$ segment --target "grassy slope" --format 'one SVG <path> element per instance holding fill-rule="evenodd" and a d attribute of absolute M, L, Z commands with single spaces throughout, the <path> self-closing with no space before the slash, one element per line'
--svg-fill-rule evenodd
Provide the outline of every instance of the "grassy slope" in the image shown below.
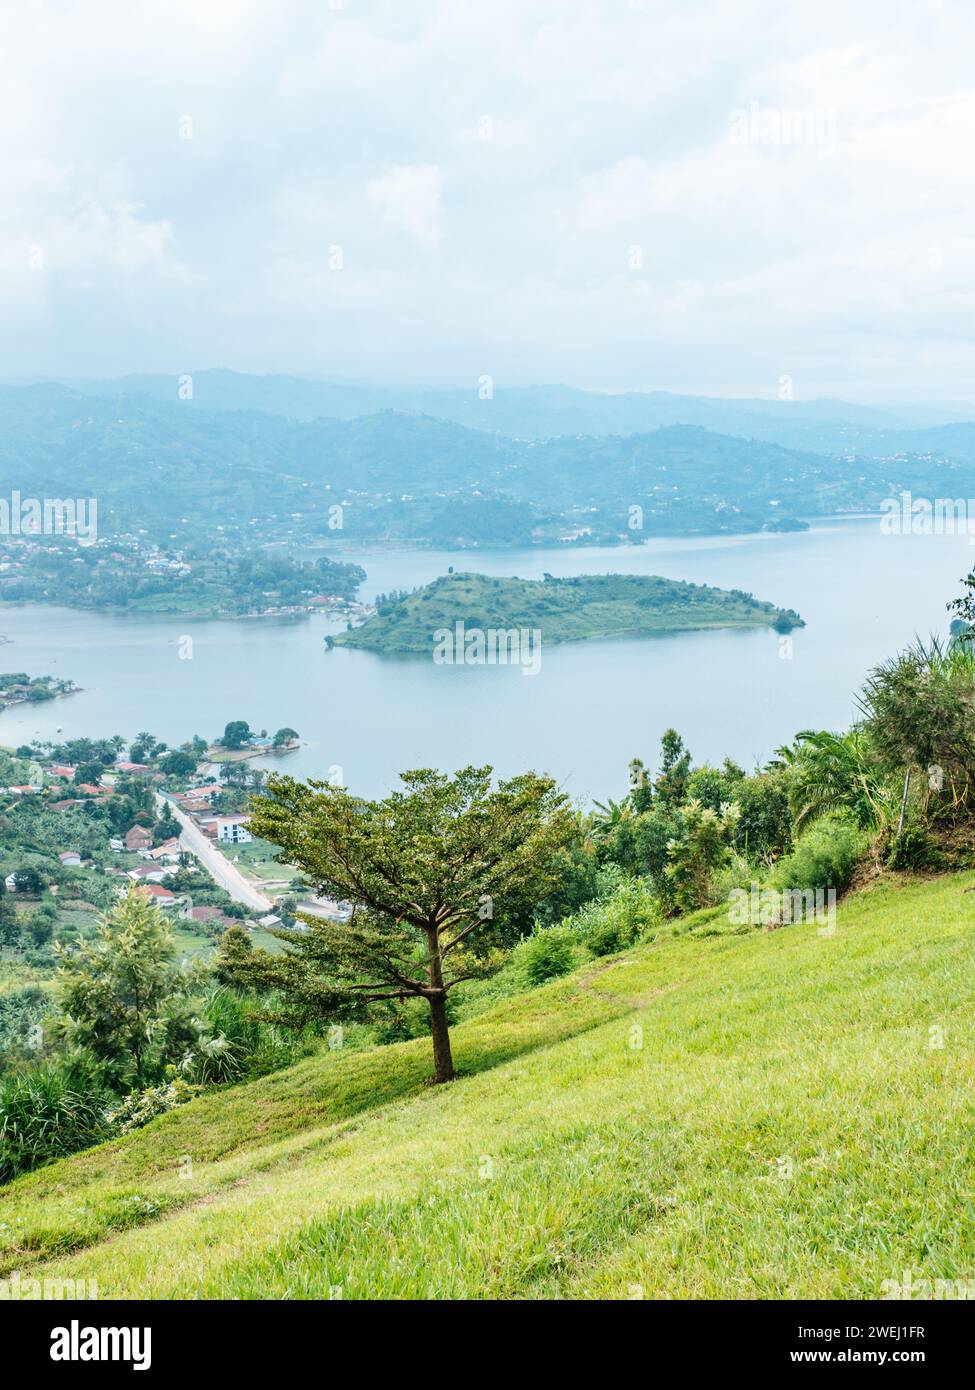
<path fill-rule="evenodd" d="M 662 579 L 655 576 L 593 575 L 547 581 L 497 578 L 465 572 L 441 577 L 397 602 L 388 612 L 376 614 L 363 625 L 335 636 L 335 644 L 388 652 L 432 652 L 435 632 L 463 620 L 468 629 L 539 628 L 544 644 L 613 636 L 638 636 L 686 630 L 770 626 L 785 613 L 771 604 L 712 587 Z"/>
<path fill-rule="evenodd" d="M 722 918 L 516 999 L 454 1030 L 462 1079 L 440 1090 L 425 1085 L 429 1045 L 420 1041 L 351 1055 L 327 1054 L 265 1079 L 194 1103 L 132 1136 L 27 1176 L 0 1193 L 0 1269 L 97 1279 L 104 1297 L 325 1297 L 338 1285 L 344 1296 L 659 1297 L 878 1296 L 882 1281 L 910 1268 L 919 1277 L 968 1278 L 975 1263 L 973 1194 L 974 1028 L 971 1006 L 975 874 L 876 887 L 842 905 L 834 938 L 802 925 L 769 933 L 710 935 Z M 933 1024 L 945 1028 L 943 1049 L 929 1046 Z"/>

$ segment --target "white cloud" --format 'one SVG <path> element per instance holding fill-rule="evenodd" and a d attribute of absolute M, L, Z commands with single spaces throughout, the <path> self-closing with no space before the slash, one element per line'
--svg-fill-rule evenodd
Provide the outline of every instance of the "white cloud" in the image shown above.
<path fill-rule="evenodd" d="M 975 90 L 969 72 L 975 15 L 970 6 L 921 0 L 823 0 L 815 7 L 774 5 L 762 0 L 575 4 L 567 0 L 438 0 L 349 0 L 335 9 L 321 0 L 100 0 L 48 0 L 38 8 L 8 3 L 0 62 L 0 127 L 5 131 L 5 194 L 0 211 L 0 311 L 17 330 L 0 353 L 0 373 L 171 370 L 208 365 L 428 380 L 513 379 L 771 392 L 782 372 L 795 376 L 798 394 L 969 396 L 975 302 L 972 227 Z M 826 145 L 730 143 L 729 112 L 760 108 L 835 112 L 835 136 Z M 44 246 L 44 274 L 28 267 L 28 250 Z M 182 116 L 192 118 L 192 139 L 179 138 Z M 329 249 L 339 244 L 343 268 L 330 266 Z"/>
<path fill-rule="evenodd" d="M 430 165 L 412 166 L 396 166 L 368 184 L 369 199 L 379 210 L 387 225 L 395 231 L 402 231 L 419 247 L 426 250 L 436 250 L 440 245 L 442 219 L 441 196 L 442 177 L 438 168 Z"/>

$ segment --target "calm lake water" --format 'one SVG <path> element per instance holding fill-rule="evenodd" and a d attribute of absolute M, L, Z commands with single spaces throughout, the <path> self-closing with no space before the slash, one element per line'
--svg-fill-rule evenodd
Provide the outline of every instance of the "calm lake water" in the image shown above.
<path fill-rule="evenodd" d="M 134 617 L 32 606 L 0 610 L 0 633 L 12 640 L 0 654 L 3 669 L 71 677 L 84 692 L 43 706 L 19 706 L 0 714 L 0 743 L 149 731 L 173 745 L 196 733 L 213 738 L 232 718 L 245 718 L 256 729 L 293 725 L 310 745 L 274 764 L 298 775 L 326 775 L 336 767 L 352 790 L 375 796 L 390 786 L 402 768 L 490 763 L 505 775 L 529 768 L 551 772 L 574 798 L 586 800 L 624 793 L 628 761 L 636 755 L 654 763 L 660 734 L 668 726 L 678 727 L 698 762 L 732 756 L 750 766 L 805 726 L 844 728 L 854 715 L 854 693 L 870 667 L 920 635 L 947 632 L 946 602 L 960 593 L 960 580 L 975 564 L 975 550 L 965 537 L 894 537 L 881 534 L 877 520 L 824 524 L 802 534 L 656 542 L 630 548 L 486 552 L 392 551 L 345 555 L 368 570 L 363 596 L 426 583 L 449 568 L 528 578 L 585 573 L 648 573 L 742 589 L 800 613 L 809 625 L 793 634 L 792 658 L 782 659 L 779 635 L 769 630 L 694 633 L 638 640 L 613 640 L 544 647 L 540 675 L 528 678 L 516 667 L 446 667 L 421 657 L 383 657 L 363 652 L 323 649 L 323 635 L 337 626 L 326 619 L 236 622 Z M 180 638 L 192 637 L 192 659 L 180 659 Z"/>

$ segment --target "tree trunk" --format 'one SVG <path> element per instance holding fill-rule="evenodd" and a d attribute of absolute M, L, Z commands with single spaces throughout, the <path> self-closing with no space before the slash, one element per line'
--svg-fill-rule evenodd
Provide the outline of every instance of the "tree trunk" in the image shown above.
<path fill-rule="evenodd" d="M 446 1009 L 446 992 L 443 979 L 439 931 L 435 921 L 431 921 L 425 930 L 427 950 L 427 971 L 429 991 L 426 995 L 430 1010 L 434 1060 L 435 1082 L 441 1083 L 453 1080 L 455 1075 L 452 1060 Z"/>
<path fill-rule="evenodd" d="M 446 1009 L 446 992 L 428 996 L 430 1011 L 434 1060 L 435 1082 L 441 1083 L 453 1080 L 455 1076 L 453 1067 Z"/>

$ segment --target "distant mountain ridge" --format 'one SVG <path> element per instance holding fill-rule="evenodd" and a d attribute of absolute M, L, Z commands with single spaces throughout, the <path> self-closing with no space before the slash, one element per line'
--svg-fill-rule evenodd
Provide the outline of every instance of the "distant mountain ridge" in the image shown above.
<path fill-rule="evenodd" d="M 352 418 L 322 417 L 306 420 L 260 411 L 223 411 L 141 395 L 93 395 L 56 383 L 0 388 L 0 494 L 97 497 L 101 534 L 142 533 L 162 543 L 329 540 L 334 542 L 431 544 L 449 547 L 638 541 L 657 535 L 696 535 L 796 529 L 810 518 L 877 510 L 884 499 L 904 489 L 929 497 L 975 497 L 974 424 L 958 424 L 889 437 L 912 442 L 916 451 L 892 449 L 888 456 L 847 458 L 688 425 L 666 425 L 641 433 L 521 439 L 468 427 L 443 418 L 388 410 Z"/>
<path fill-rule="evenodd" d="M 165 403 L 178 403 L 192 381 L 192 398 L 184 402 L 204 411 L 260 411 L 306 422 L 319 417 L 349 419 L 386 410 L 425 415 L 516 438 L 538 439 L 567 435 L 631 435 L 673 425 L 698 426 L 716 432 L 824 454 L 864 453 L 876 457 L 899 451 L 923 451 L 925 441 L 908 437 L 919 431 L 975 421 L 975 407 L 909 404 L 881 407 L 831 400 L 792 401 L 726 398 L 651 392 L 601 392 L 555 385 L 511 387 L 495 384 L 489 394 L 475 383 L 468 388 L 407 387 L 379 384 L 333 382 L 295 376 L 256 376 L 214 368 L 180 376 L 136 375 L 108 380 L 78 380 L 59 383 L 85 395 L 141 397 Z"/>

